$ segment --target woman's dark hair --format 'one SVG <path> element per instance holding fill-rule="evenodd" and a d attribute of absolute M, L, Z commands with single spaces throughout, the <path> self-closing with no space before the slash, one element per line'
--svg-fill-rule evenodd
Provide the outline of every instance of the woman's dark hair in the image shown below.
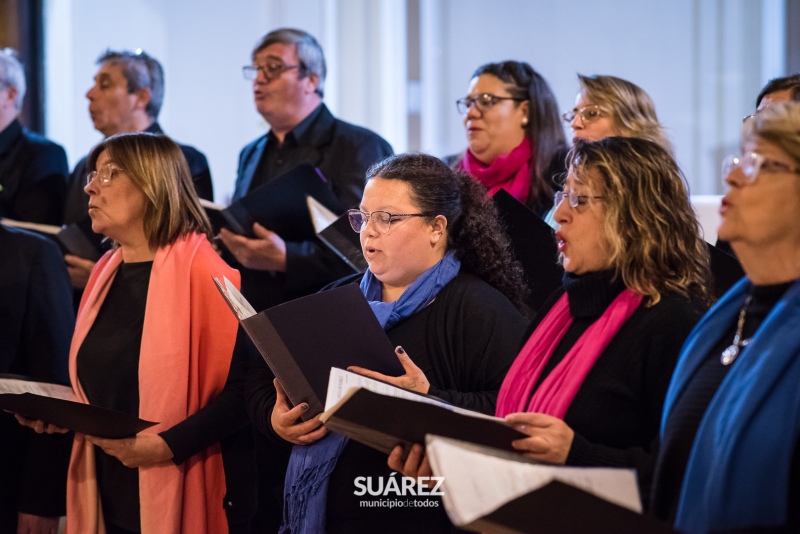
<path fill-rule="evenodd" d="M 525 300 L 528 290 L 523 281 L 523 273 L 520 264 L 513 258 L 508 240 L 499 221 L 497 211 L 493 203 L 486 198 L 486 189 L 465 173 L 453 170 L 438 158 L 426 154 L 411 153 L 392 156 L 372 166 L 367 172 L 367 180 L 377 178 L 402 181 L 409 186 L 412 200 L 421 212 L 432 218 L 442 214 L 447 220 L 447 251 L 453 251 L 461 262 L 463 270 L 477 275 L 503 294 L 520 310 L 526 311 Z"/>
<path fill-rule="evenodd" d="M 563 173 L 566 153 L 568 147 L 561 121 L 558 104 L 554 94 L 546 80 L 527 63 L 516 61 L 505 61 L 497 63 L 489 63 L 481 66 L 473 73 L 472 78 L 482 75 L 491 75 L 510 85 L 506 88 L 513 97 L 529 100 L 528 124 L 526 130 L 535 164 L 531 166 L 531 185 L 528 204 L 534 211 L 541 212 L 551 208 L 554 191 L 553 181 L 554 175 Z"/>

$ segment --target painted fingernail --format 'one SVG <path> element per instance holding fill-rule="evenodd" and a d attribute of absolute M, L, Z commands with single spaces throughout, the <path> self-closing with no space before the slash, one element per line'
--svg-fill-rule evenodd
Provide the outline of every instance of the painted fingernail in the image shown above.
<path fill-rule="evenodd" d="M 401 354 L 405 354 L 405 351 L 402 346 L 398 346 L 396 350 L 397 353 Z"/>

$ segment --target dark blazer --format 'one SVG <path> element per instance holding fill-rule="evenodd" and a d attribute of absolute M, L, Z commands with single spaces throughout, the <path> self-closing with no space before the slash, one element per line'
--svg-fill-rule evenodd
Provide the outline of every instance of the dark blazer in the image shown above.
<path fill-rule="evenodd" d="M 371 165 L 393 154 L 391 146 L 382 138 L 372 131 L 335 119 L 325 105 L 321 103 L 312 121 L 297 139 L 297 146 L 287 155 L 293 165 L 308 163 L 319 169 L 344 208 L 353 208 L 359 205 L 363 191 L 366 172 Z M 318 240 L 308 241 L 286 243 L 287 261 L 287 272 L 274 275 L 265 272 L 242 270 L 242 280 L 243 292 L 257 311 L 316 291 L 328 283 L 353 272 Z M 253 177 L 257 171 L 269 139 L 269 133 L 250 143 L 241 151 L 233 200 L 238 200 L 249 192 Z"/>
<path fill-rule="evenodd" d="M 42 136 L 23 128 L 18 120 L 14 120 L 0 135 L 0 216 L 23 221 L 58 225 L 62 224 L 64 200 L 67 192 L 68 168 L 66 154 L 63 148 Z"/>
<path fill-rule="evenodd" d="M 87 156 L 78 161 L 69 179 L 69 189 L 66 195 L 66 201 L 64 209 L 64 222 L 68 224 L 75 223 L 87 215 L 88 196 L 84 191 L 86 177 L 88 173 L 87 164 Z M 203 153 L 191 146 L 178 144 L 187 161 L 196 191 L 199 197 L 210 201 L 214 201 L 212 180 L 207 160 Z M 153 122 L 144 132 L 166 135 L 157 122 Z"/>
<path fill-rule="evenodd" d="M 0 373 L 11 373 L 29 376 L 37 380 L 68 384 L 68 351 L 74 327 L 71 284 L 58 246 L 46 238 L 33 233 L 0 225 L 0 337 Z M 19 425 L 11 414 L 0 413 L 0 509 L 7 518 L 9 512 L 17 511 L 44 516 L 59 516 L 65 514 L 66 475 L 72 439 L 71 435 L 39 435 Z M 5 532 L 8 524 L 0 522 L 0 531 Z"/>

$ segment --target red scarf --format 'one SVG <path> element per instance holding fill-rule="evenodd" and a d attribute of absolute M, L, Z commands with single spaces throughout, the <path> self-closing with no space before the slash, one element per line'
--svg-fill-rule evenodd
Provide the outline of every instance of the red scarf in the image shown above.
<path fill-rule="evenodd" d="M 605 349 L 620 329 L 640 305 L 643 297 L 628 288 L 620 293 L 603 313 L 580 337 L 563 358 L 542 382 L 531 398 L 531 394 L 543 369 L 573 321 L 570 315 L 567 294 L 563 295 L 550 310 L 526 343 L 512 365 L 502 384 L 497 400 L 496 415 L 502 417 L 515 412 L 530 412 L 543 413 L 562 419 L 590 370 Z"/>
<path fill-rule="evenodd" d="M 527 202 L 530 191 L 530 167 L 533 163 L 530 142 L 529 138 L 525 137 L 524 141 L 508 154 L 497 158 L 487 165 L 479 161 L 468 148 L 458 166 L 460 170 L 464 170 L 477 181 L 487 187 L 489 198 L 502 187 L 523 204 Z"/>
<path fill-rule="evenodd" d="M 139 363 L 140 418 L 161 423 L 142 432 L 156 433 L 171 427 L 200 410 L 223 389 L 229 370 L 238 324 L 234 316 L 226 311 L 221 297 L 211 280 L 212 276 L 226 276 L 238 287 L 240 274 L 225 264 L 211 247 L 204 235 L 192 234 L 156 251 L 148 289 Z M 219 444 L 212 444 L 177 466 L 171 461 L 139 469 L 139 479 L 142 532 L 215 534 L 228 532 L 226 514 L 222 506 L 226 485 Z M 82 435 L 75 433 L 67 484 L 67 532 L 71 534 L 104 534 L 105 530 L 95 472 L 94 451 Z M 76 356 L 101 307 L 122 260 L 121 248 L 100 258 L 92 272 L 81 302 L 70 352 L 69 370 L 73 388 L 82 402 L 89 402 L 77 377 Z"/>

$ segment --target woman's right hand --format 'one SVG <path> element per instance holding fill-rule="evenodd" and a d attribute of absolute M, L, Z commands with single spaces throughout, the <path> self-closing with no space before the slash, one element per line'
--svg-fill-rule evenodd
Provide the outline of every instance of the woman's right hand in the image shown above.
<path fill-rule="evenodd" d="M 31 428 L 36 432 L 40 434 L 44 433 L 51 434 L 56 434 L 54 433 L 63 434 L 69 432 L 69 430 L 64 428 L 58 427 L 52 424 L 39 420 L 29 419 L 19 414 L 14 413 L 15 417 L 21 425 Z"/>
<path fill-rule="evenodd" d="M 297 445 L 308 445 L 320 439 L 326 435 L 327 431 L 319 419 L 319 415 L 305 422 L 300 421 L 301 414 L 308 409 L 308 404 L 303 403 L 295 407 L 291 407 L 287 396 L 278 380 L 274 378 L 273 382 L 276 390 L 276 400 L 271 417 L 271 423 L 274 431 L 284 440 Z"/>

